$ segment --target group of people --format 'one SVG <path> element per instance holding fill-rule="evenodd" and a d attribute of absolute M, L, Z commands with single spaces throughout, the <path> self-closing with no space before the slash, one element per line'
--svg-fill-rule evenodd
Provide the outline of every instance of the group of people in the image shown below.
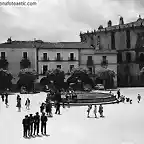
<path fill-rule="evenodd" d="M 97 105 L 94 105 L 94 109 L 93 112 L 96 119 L 97 117 L 97 112 L 99 112 L 100 116 L 100 117 L 104 117 L 103 114 L 103 107 L 101 103 L 99 106 L 99 110 L 97 110 Z M 89 116 L 91 109 L 92 111 L 92 107 L 93 105 L 92 104 L 88 105 L 87 114 L 88 119 L 90 116 Z"/>
<path fill-rule="evenodd" d="M 125 103 L 126 102 L 132 104 L 132 99 L 123 95 L 122 96 L 119 89 L 117 92 L 117 99 L 121 102 Z M 140 103 L 141 99 L 141 95 L 139 93 L 137 96 L 137 102 Z"/>
<path fill-rule="evenodd" d="M 40 116 L 38 112 L 36 112 L 36 113 L 33 117 L 33 114 L 28 115 L 30 116 L 26 115 L 25 117 L 22 121 L 23 127 L 23 137 L 27 138 L 28 137 L 32 137 L 36 135 L 39 135 L 40 123 L 41 121 L 41 133 L 42 135 L 46 135 L 46 127 L 48 119 L 44 112 L 43 112 L 41 116 Z"/>

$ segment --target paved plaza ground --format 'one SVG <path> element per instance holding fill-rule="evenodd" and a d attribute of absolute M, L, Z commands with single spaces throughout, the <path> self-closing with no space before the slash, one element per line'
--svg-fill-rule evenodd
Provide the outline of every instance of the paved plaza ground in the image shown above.
<path fill-rule="evenodd" d="M 28 94 L 21 95 L 22 101 L 22 112 L 17 112 L 16 103 L 16 95 L 9 95 L 9 108 L 6 108 L 4 104 L 0 101 L 0 143 L 3 144 L 59 144 L 118 144 L 144 144 L 144 111 L 143 113 L 144 105 L 144 88 L 122 88 L 121 93 L 133 99 L 133 105 L 127 104 L 122 104 L 124 103 L 116 104 L 104 105 L 104 114 L 105 118 L 101 118 L 95 119 L 92 110 L 91 113 L 91 118 L 87 119 L 87 112 L 86 114 L 87 106 L 80 107 L 76 106 L 76 107 L 65 108 L 65 109 L 61 108 L 61 115 L 54 115 L 54 117 L 48 119 L 47 129 L 47 133 L 49 136 L 38 137 L 29 139 L 24 139 L 22 131 L 22 120 L 26 114 L 30 114 L 31 113 L 35 114 L 35 112 L 39 111 L 39 107 L 41 102 L 45 100 L 46 94 L 44 93 L 33 94 L 27 95 Z M 27 97 L 30 97 L 32 105 L 30 111 L 25 110 L 24 104 Z M 138 93 L 140 93 L 142 97 L 142 101 L 139 105 L 136 98 Z"/>

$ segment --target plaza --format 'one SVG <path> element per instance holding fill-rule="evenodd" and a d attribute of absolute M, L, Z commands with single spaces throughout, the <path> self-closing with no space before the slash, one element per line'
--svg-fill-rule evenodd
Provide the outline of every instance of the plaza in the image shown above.
<path fill-rule="evenodd" d="M 144 107 L 144 97 L 143 99 L 144 92 L 144 88 L 121 88 L 121 94 L 131 98 L 133 101 L 132 105 L 128 103 L 112 104 L 104 105 L 104 118 L 100 118 L 94 119 L 93 109 L 90 114 L 90 118 L 87 118 L 87 106 L 83 106 L 79 107 L 72 106 L 69 108 L 61 108 L 61 115 L 55 115 L 54 113 L 52 118 L 48 118 L 47 127 L 47 136 L 37 137 L 29 139 L 24 139 L 23 137 L 22 120 L 26 114 L 31 114 L 29 113 L 35 114 L 35 112 L 39 111 L 39 107 L 41 102 L 45 101 L 46 93 L 42 92 L 37 94 L 21 94 L 22 102 L 22 108 L 21 112 L 18 112 L 16 106 L 16 95 L 9 95 L 9 106 L 7 109 L 1 101 L 0 103 L 0 137 L 1 135 L 0 141 L 4 144 L 15 144 L 19 143 L 24 144 L 30 144 L 35 143 L 33 144 L 41 143 L 45 144 L 48 143 L 55 144 L 59 143 L 68 144 L 85 144 L 89 143 L 108 144 L 143 144 L 144 140 L 143 136 L 144 134 L 144 128 L 143 130 L 144 125 L 143 120 L 144 122 L 144 113 L 140 111 L 142 111 Z M 29 111 L 26 110 L 24 104 L 27 97 L 29 97 L 31 101 L 31 106 Z M 141 94 L 142 98 L 141 103 L 137 104 L 137 93 Z M 113 91 L 114 94 L 118 91 Z M 53 114 L 55 111 L 53 109 Z"/>

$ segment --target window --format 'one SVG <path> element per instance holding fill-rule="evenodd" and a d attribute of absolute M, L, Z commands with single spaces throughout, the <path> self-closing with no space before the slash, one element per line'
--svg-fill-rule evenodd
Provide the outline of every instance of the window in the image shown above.
<path fill-rule="evenodd" d="M 48 66 L 47 65 L 43 65 L 43 74 L 45 75 L 48 70 Z"/>
<path fill-rule="evenodd" d="M 88 56 L 88 61 L 92 61 L 92 56 Z"/>
<path fill-rule="evenodd" d="M 70 60 L 74 60 L 74 53 L 70 53 Z"/>
<path fill-rule="evenodd" d="M 140 62 L 144 62 L 144 54 L 142 53 L 141 53 L 139 58 Z"/>
<path fill-rule="evenodd" d="M 111 49 L 114 50 L 115 50 L 115 33 L 113 31 L 111 34 Z"/>
<path fill-rule="evenodd" d="M 106 58 L 108 57 L 104 56 L 103 57 L 103 61 L 106 61 Z"/>
<path fill-rule="evenodd" d="M 60 69 L 61 69 L 61 65 L 57 65 L 57 68 Z"/>
<path fill-rule="evenodd" d="M 74 65 L 70 65 L 70 70 L 71 72 L 74 67 Z"/>
<path fill-rule="evenodd" d="M 99 50 L 100 48 L 100 36 L 98 36 L 97 39 L 97 46 Z"/>
<path fill-rule="evenodd" d="M 122 55 L 123 54 L 119 53 L 117 55 L 117 62 L 120 63 L 122 62 Z"/>
<path fill-rule="evenodd" d="M 126 33 L 126 40 L 127 48 L 130 48 L 130 30 L 127 30 Z"/>
<path fill-rule="evenodd" d="M 131 53 L 126 53 L 126 60 L 127 62 L 131 62 Z"/>
<path fill-rule="evenodd" d="M 60 58 L 61 57 L 60 53 L 57 53 L 57 58 Z"/>
<path fill-rule="evenodd" d="M 27 59 L 28 55 L 27 57 L 27 52 L 23 52 L 23 58 L 26 59 Z"/>
<path fill-rule="evenodd" d="M 1 52 L 1 58 L 4 59 L 5 59 L 5 52 Z"/>
<path fill-rule="evenodd" d="M 43 60 L 47 60 L 47 53 L 43 53 Z"/>
<path fill-rule="evenodd" d="M 90 74 L 94 73 L 93 72 L 93 68 L 92 67 L 88 67 Z"/>

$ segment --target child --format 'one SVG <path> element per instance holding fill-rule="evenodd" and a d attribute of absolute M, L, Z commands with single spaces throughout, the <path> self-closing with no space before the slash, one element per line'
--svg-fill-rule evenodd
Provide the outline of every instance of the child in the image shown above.
<path fill-rule="evenodd" d="M 141 98 L 140 94 L 138 94 L 137 98 L 138 100 L 138 104 L 140 102 Z"/>

